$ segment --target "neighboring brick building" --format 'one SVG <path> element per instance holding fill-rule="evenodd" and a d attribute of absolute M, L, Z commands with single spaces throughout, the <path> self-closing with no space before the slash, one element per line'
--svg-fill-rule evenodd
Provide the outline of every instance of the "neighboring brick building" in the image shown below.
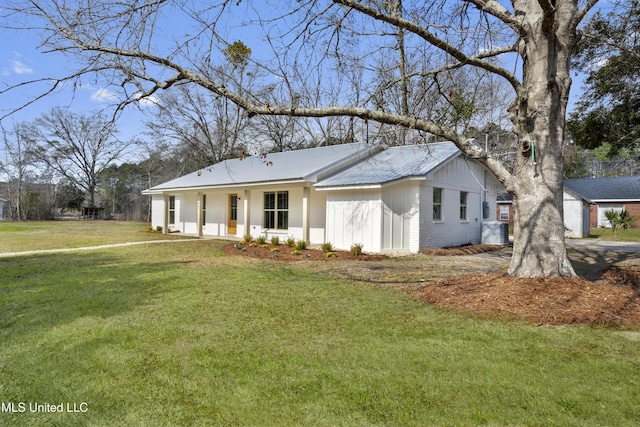
<path fill-rule="evenodd" d="M 581 215 L 589 215 L 589 227 L 596 228 L 608 225 L 604 212 L 611 209 L 626 210 L 636 219 L 632 227 L 640 229 L 640 176 L 632 176 L 630 177 L 617 177 L 566 179 L 564 195 L 565 225 L 570 229 L 576 228 L 567 225 L 568 216 L 575 222 L 582 222 Z M 507 193 L 498 194 L 497 200 L 496 219 L 513 225 L 514 213 L 511 196 Z M 582 237 L 577 234 L 572 237 Z M 583 218 L 585 225 L 587 219 Z M 580 205 L 584 205 L 584 210 Z M 588 214 L 586 209 L 588 204 Z"/>
<path fill-rule="evenodd" d="M 585 178 L 565 180 L 565 186 L 569 188 L 589 201 L 590 205 L 590 227 L 595 228 L 608 225 L 604 212 L 611 209 L 618 210 L 627 210 L 636 220 L 631 227 L 640 228 L 640 176 L 631 176 L 629 177 Z"/>

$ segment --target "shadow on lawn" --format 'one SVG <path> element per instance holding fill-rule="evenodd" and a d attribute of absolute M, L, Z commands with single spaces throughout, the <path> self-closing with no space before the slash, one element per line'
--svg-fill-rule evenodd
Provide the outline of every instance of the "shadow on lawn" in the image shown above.
<path fill-rule="evenodd" d="M 633 252 L 627 252 L 608 250 L 596 250 L 584 248 L 567 248 L 568 254 L 576 272 L 579 276 L 592 281 L 599 280 L 604 272 L 608 268 L 613 265 L 629 260 L 638 258 L 638 254 Z"/>
<path fill-rule="evenodd" d="M 80 317 L 111 317 L 128 311 L 149 301 L 163 291 L 158 285 L 158 274 L 164 274 L 163 279 L 170 280 L 174 275 L 166 262 L 142 262 L 131 257 L 121 257 L 106 253 L 73 253 L 38 255 L 0 259 L 0 327 L 5 337 L 16 334 L 29 333 L 42 329 L 48 329 L 71 322 Z"/>

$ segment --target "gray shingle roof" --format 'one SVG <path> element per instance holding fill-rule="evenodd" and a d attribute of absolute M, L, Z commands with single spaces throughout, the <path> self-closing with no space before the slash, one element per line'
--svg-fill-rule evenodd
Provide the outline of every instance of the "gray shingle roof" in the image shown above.
<path fill-rule="evenodd" d="M 192 173 L 158 185 L 148 190 L 149 192 L 166 190 L 210 187 L 214 187 L 272 182 L 304 180 L 311 182 L 315 182 L 317 175 L 332 169 L 337 168 L 360 155 L 368 155 L 372 147 L 363 144 L 356 143 L 268 154 L 264 157 L 248 157 L 244 159 L 233 159 L 221 162 Z"/>
<path fill-rule="evenodd" d="M 382 184 L 405 178 L 424 176 L 445 162 L 460 154 L 459 150 L 452 142 L 441 142 L 423 145 L 392 147 L 368 157 L 343 171 L 315 184 L 316 188 L 331 187 L 343 187 Z"/>
<path fill-rule="evenodd" d="M 605 201 L 609 200 L 614 201 L 640 201 L 640 176 L 634 176 L 630 177 L 585 178 L 573 179 L 565 179 L 565 186 L 569 189 L 590 201 Z"/>

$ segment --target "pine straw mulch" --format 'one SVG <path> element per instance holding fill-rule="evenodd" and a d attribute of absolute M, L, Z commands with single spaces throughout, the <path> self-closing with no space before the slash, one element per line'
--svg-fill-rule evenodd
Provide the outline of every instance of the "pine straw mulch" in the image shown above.
<path fill-rule="evenodd" d="M 435 304 L 439 306 L 459 310 L 512 315 L 528 319 L 538 324 L 550 325 L 573 324 L 640 324 L 640 265 L 611 266 L 605 271 L 600 280 L 592 281 L 581 278 L 517 278 L 509 276 L 505 270 L 486 274 L 451 277 L 427 284 L 413 287 L 403 286 L 403 290 L 423 301 Z"/>
<path fill-rule="evenodd" d="M 276 246 L 269 244 L 253 246 L 243 243 L 230 243 L 223 246 L 222 252 L 229 255 L 244 256 L 259 259 L 272 259 L 276 261 L 323 261 L 352 260 L 371 261 L 388 259 L 388 255 L 376 254 L 363 254 L 359 256 L 352 255 L 347 251 L 334 251 L 335 256 L 329 256 L 320 249 L 308 249 L 302 250 L 300 254 L 291 254 L 295 248 L 282 244 Z M 278 249 L 276 256 L 273 251 L 274 247 Z"/>
<path fill-rule="evenodd" d="M 608 268 L 597 281 L 592 281 L 582 278 L 518 278 L 510 276 L 503 270 L 482 274 L 457 275 L 419 284 L 398 284 L 399 289 L 421 300 L 444 308 L 503 316 L 514 316 L 527 319 L 541 325 L 584 324 L 602 325 L 613 324 L 640 325 L 640 265 L 615 265 Z M 338 260 L 379 261 L 389 259 L 387 255 L 373 254 L 356 257 L 345 251 L 336 251 L 336 256 L 328 258 L 325 253 L 318 249 L 303 250 L 301 255 L 292 255 L 290 246 L 281 245 L 276 258 L 271 251 L 272 245 L 264 247 L 249 247 L 243 244 L 240 250 L 231 243 L 224 246 L 223 252 L 232 255 L 283 261 L 329 261 Z M 455 248 L 425 249 L 420 252 L 427 255 L 474 255 L 496 250 L 500 246 L 490 245 L 472 245 Z"/>

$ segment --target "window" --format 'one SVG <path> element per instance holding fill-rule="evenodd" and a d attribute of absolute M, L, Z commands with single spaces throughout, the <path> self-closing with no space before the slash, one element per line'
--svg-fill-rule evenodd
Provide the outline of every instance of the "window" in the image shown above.
<path fill-rule="evenodd" d="M 460 220 L 467 220 L 467 199 L 468 193 L 466 192 L 460 192 Z"/>
<path fill-rule="evenodd" d="M 442 220 L 442 188 L 433 188 L 433 220 L 437 221 Z"/>
<path fill-rule="evenodd" d="M 264 228 L 269 229 L 288 229 L 288 191 L 282 192 L 264 192 Z"/>
<path fill-rule="evenodd" d="M 169 199 L 169 224 L 175 224 L 175 196 L 170 196 Z"/>
<path fill-rule="evenodd" d="M 504 221 L 508 221 L 509 219 L 509 206 L 507 205 L 500 205 L 500 214 L 499 219 Z"/>
<path fill-rule="evenodd" d="M 206 194 L 203 194 L 202 199 L 202 225 L 206 225 Z"/>

